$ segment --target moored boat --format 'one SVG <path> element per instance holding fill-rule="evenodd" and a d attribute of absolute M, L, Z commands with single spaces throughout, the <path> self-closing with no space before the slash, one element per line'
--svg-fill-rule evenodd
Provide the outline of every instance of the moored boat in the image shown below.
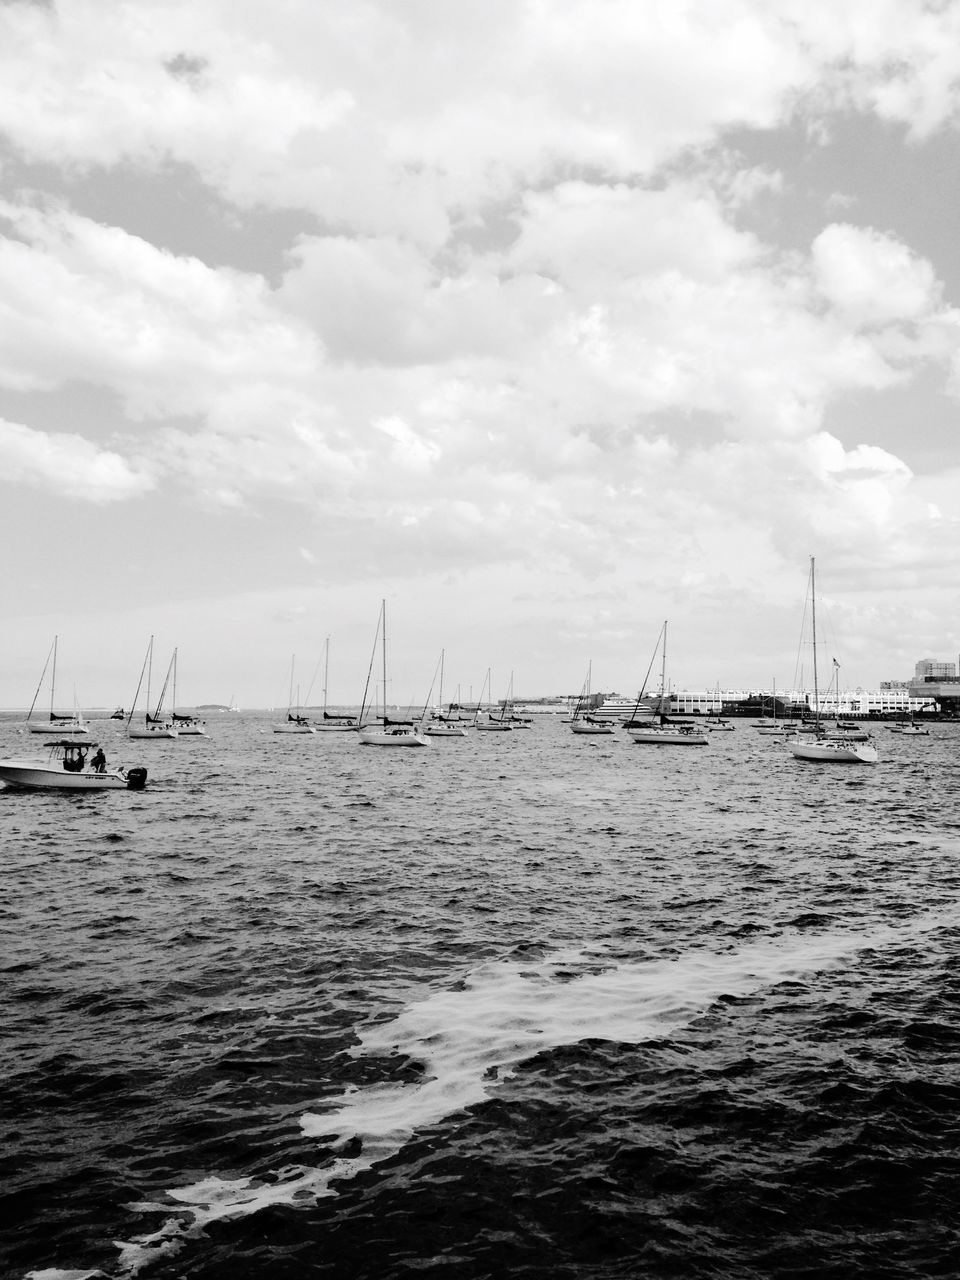
<path fill-rule="evenodd" d="M 654 722 L 648 725 L 628 726 L 628 731 L 633 741 L 638 744 L 687 746 L 708 745 L 709 741 L 708 734 L 693 724 L 682 722 L 670 723 L 663 713 L 663 707 L 666 700 L 666 667 L 667 621 L 665 620 L 657 643 L 662 646 L 661 685 Z M 656 646 L 651 664 L 656 655 Z"/>
<path fill-rule="evenodd" d="M 145 657 L 140 679 L 130 713 L 127 718 L 127 736 L 132 739 L 145 740 L 160 740 L 175 739 L 179 736 L 177 730 L 161 717 L 162 705 L 171 669 L 170 667 L 154 715 L 150 714 L 150 692 L 154 638 L 151 634 Z M 133 720 L 145 674 L 147 679 L 146 710 L 143 725 L 134 725 Z"/>
<path fill-rule="evenodd" d="M 583 687 L 574 709 L 570 723 L 573 734 L 594 736 L 601 735 L 614 735 L 613 724 L 608 720 L 595 720 L 590 718 L 584 709 L 588 702 L 591 690 L 592 660 L 588 664 L 588 668 Z"/>
<path fill-rule="evenodd" d="M 811 623 L 813 658 L 814 700 L 815 716 L 813 732 L 800 732 L 786 740 L 786 746 L 795 759 L 817 762 L 877 764 L 878 750 L 866 734 L 851 734 L 847 731 L 828 733 L 820 722 L 820 702 L 818 682 L 816 614 L 816 592 L 815 559 L 810 557 L 809 594 L 811 605 Z M 839 664 L 834 657 L 834 675 L 839 690 Z"/>
<path fill-rule="evenodd" d="M 55 635 L 42 672 L 38 686 L 26 718 L 26 729 L 32 734 L 88 736 L 89 731 L 80 708 L 76 705 L 73 714 L 62 714 L 55 711 L 55 699 L 58 639 Z M 49 667 L 51 669 L 49 717 L 47 721 L 32 720 L 34 708 Z"/>
<path fill-rule="evenodd" d="M 431 741 L 422 733 L 422 718 L 417 726 L 411 721 L 391 721 L 387 715 L 386 704 L 387 676 L 385 598 L 381 606 L 370 669 L 359 716 L 359 740 L 361 744 L 384 747 L 431 747 Z M 367 723 L 363 720 L 370 677 L 378 638 L 382 639 L 382 676 L 384 696 L 382 721 L 379 728 L 375 722 Z"/>

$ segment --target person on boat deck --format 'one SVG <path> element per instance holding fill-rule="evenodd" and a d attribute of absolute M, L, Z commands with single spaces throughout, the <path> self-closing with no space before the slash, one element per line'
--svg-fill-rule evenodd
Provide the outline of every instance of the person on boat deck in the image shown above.
<path fill-rule="evenodd" d="M 82 772 L 85 761 L 85 755 L 83 749 L 77 749 L 75 752 L 71 750 L 67 750 L 64 757 L 63 766 L 66 771 L 77 772 Z"/>
<path fill-rule="evenodd" d="M 106 758 L 102 748 L 99 748 L 91 760 L 91 766 L 94 771 L 98 773 L 105 773 L 106 762 Z"/>

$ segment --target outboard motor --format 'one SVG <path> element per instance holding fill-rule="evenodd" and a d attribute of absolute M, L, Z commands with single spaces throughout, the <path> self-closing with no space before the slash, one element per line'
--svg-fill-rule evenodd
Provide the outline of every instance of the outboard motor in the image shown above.
<path fill-rule="evenodd" d="M 141 790 L 145 788 L 147 777 L 147 768 L 138 766 L 128 769 L 126 773 L 127 789 L 137 790 Z"/>

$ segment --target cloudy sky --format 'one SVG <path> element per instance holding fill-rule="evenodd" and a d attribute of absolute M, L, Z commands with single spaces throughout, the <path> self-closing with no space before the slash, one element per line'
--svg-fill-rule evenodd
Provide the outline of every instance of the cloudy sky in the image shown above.
<path fill-rule="evenodd" d="M 359 701 L 382 597 L 386 597 L 392 697 L 422 699 L 444 648 L 448 689 L 478 690 L 488 666 L 501 696 L 512 669 L 521 694 L 577 691 L 592 660 L 594 688 L 636 691 L 665 618 L 670 620 L 669 678 L 675 686 L 789 686 L 796 672 L 809 557 L 816 556 L 825 640 L 849 687 L 910 675 L 922 656 L 956 660 L 960 485 L 960 156 L 960 2 L 942 0 L 272 0 L 0 0 L 0 526 L 4 542 L 0 706 L 29 704 L 53 635 L 59 634 L 63 703 L 130 704 L 150 633 L 162 663 L 177 644 L 183 701 L 285 702 L 292 654 L 305 687 L 330 636 L 330 701 Z"/>

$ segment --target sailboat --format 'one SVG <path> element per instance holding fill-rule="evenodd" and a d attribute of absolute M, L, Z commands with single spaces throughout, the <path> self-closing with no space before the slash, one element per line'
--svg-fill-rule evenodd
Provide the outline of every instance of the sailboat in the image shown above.
<path fill-rule="evenodd" d="M 708 735 L 700 729 L 685 723 L 669 724 L 665 722 L 664 709 L 666 698 L 666 671 L 667 621 L 665 621 L 657 643 L 662 643 L 661 687 L 656 718 L 658 722 L 648 727 L 630 728 L 629 732 L 635 743 L 640 744 L 673 745 L 707 745 L 709 741 Z"/>
<path fill-rule="evenodd" d="M 408 721 L 390 721 L 387 712 L 387 673 L 385 600 L 382 600 L 377 632 L 382 644 L 382 671 L 383 705 L 382 727 L 363 724 L 363 718 L 366 702 L 366 689 L 359 719 L 360 723 L 359 742 L 364 745 L 395 747 L 430 747 L 430 740 L 422 732 L 422 716 L 419 728 Z M 375 637 L 374 653 L 371 657 L 371 671 L 376 648 Z"/>
<path fill-rule="evenodd" d="M 582 690 L 575 707 L 571 721 L 571 731 L 576 734 L 589 735 L 613 735 L 614 730 L 611 724 L 601 721 L 591 721 L 582 710 L 589 701 L 592 670 L 592 659 L 588 664 L 588 669 Z"/>
<path fill-rule="evenodd" d="M 355 732 L 358 727 L 358 720 L 354 717 L 342 714 L 329 713 L 327 708 L 328 704 L 328 689 L 329 645 L 330 639 L 328 635 L 325 642 L 323 701 L 322 721 L 314 726 L 317 732 Z"/>
<path fill-rule="evenodd" d="M 777 714 L 776 681 L 774 677 L 772 694 L 773 706 L 773 714 L 772 719 L 763 717 L 754 724 L 759 733 L 769 735 L 780 735 L 788 732 L 788 726 L 782 721 L 778 721 Z"/>
<path fill-rule="evenodd" d="M 424 729 L 424 735 L 433 738 L 459 738 L 467 736 L 467 731 L 456 721 L 443 714 L 443 685 L 445 650 L 441 649 L 439 666 L 439 685 L 438 698 L 440 710 L 436 717 Z"/>
<path fill-rule="evenodd" d="M 32 702 L 26 718 L 26 727 L 30 733 L 49 735 L 53 733 L 74 736 L 87 735 L 89 731 L 80 709 L 76 705 L 72 715 L 66 715 L 55 712 L 55 696 L 58 637 L 55 635 L 49 652 Z M 30 721 L 48 669 L 51 669 L 50 690 L 50 706 L 49 719 Z"/>
<path fill-rule="evenodd" d="M 815 558 L 810 557 L 809 596 L 811 603 L 811 614 L 815 719 L 813 734 L 798 734 L 787 739 L 786 744 L 794 758 L 809 761 L 824 762 L 876 764 L 878 760 L 878 749 L 872 742 L 851 741 L 827 735 L 821 723 L 821 710 L 818 681 Z M 840 668 L 834 661 L 835 672 Z"/>
<path fill-rule="evenodd" d="M 150 714 L 150 694 L 154 637 L 151 635 L 148 645 L 140 678 L 130 712 L 127 718 L 127 736 L 136 739 L 174 739 L 178 737 L 177 730 L 162 720 L 161 713 L 164 695 L 167 685 L 166 680 L 154 716 Z M 147 679 L 146 710 L 143 728 L 132 723 L 145 674 Z M 171 675 L 168 667 L 167 681 Z"/>
<path fill-rule="evenodd" d="M 907 736 L 929 736 L 929 729 L 916 723 L 915 719 L 911 716 L 909 720 L 902 720 L 888 726 L 889 732 Z"/>
<path fill-rule="evenodd" d="M 290 682 L 286 717 L 284 721 L 272 724 L 273 733 L 296 734 L 313 734 L 315 730 L 308 720 L 302 715 L 299 700 L 299 687 L 298 685 L 296 705 L 294 702 L 294 688 L 295 654 L 291 659 Z"/>
<path fill-rule="evenodd" d="M 178 652 L 176 647 L 173 652 L 172 665 L 173 676 L 172 687 L 172 726 L 178 730 L 178 736 L 206 736 L 205 722 L 195 715 L 181 714 L 176 711 L 177 702 L 176 697 L 177 665 Z"/>
<path fill-rule="evenodd" d="M 506 702 L 501 708 L 499 717 L 494 717 L 492 713 L 488 713 L 486 720 L 480 720 L 480 710 L 483 700 L 484 689 L 488 691 L 488 697 L 490 693 L 489 689 L 491 674 L 489 667 L 488 669 L 475 712 L 474 727 L 478 731 L 507 732 L 512 731 L 515 726 L 512 720 L 506 719 L 504 713 Z"/>

